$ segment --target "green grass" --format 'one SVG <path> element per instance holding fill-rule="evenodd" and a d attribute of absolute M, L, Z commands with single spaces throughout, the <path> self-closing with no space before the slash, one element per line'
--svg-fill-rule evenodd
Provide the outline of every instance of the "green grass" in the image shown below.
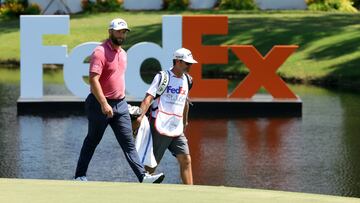
<path fill-rule="evenodd" d="M 359 202 L 359 198 L 354 198 L 324 195 L 276 191 L 237 188 L 220 186 L 190 186 L 175 184 L 149 184 L 131 183 L 109 182 L 98 182 L 92 181 L 86 182 L 70 181 L 48 180 L 1 179 L 0 180 L 0 201 L 3 202 L 95 202 L 150 202 L 158 203 L 165 202 L 194 202 L 215 203 L 224 202 L 228 203 L 233 202 L 241 202 L 262 203 L 264 202 L 275 203 L 305 203 L 309 202 L 326 203 L 352 203 Z"/>
<path fill-rule="evenodd" d="M 20 70 L 18 69 L 14 69 L 0 68 L 0 82 L 13 83 L 19 83 L 20 79 Z M 61 70 L 57 70 L 55 71 L 45 71 L 43 78 L 44 83 L 49 84 L 64 84 L 63 73 L 63 71 Z"/>
<path fill-rule="evenodd" d="M 295 44 L 301 47 L 295 52 L 277 72 L 286 79 L 295 81 L 329 83 L 337 85 L 351 85 L 360 87 L 360 82 L 356 80 L 360 75 L 360 14 L 333 13 L 302 11 L 280 11 L 258 12 L 216 11 L 215 13 L 229 16 L 229 35 L 209 35 L 203 37 L 203 44 L 211 45 L 253 44 L 264 56 L 274 45 L 281 44 L 285 45 Z M 126 49 L 139 42 L 148 41 L 161 44 L 161 19 L 163 14 L 173 14 L 169 12 L 123 12 L 119 13 L 83 14 L 71 16 L 70 35 L 60 35 L 44 36 L 44 45 L 52 45 L 67 44 L 70 50 L 79 44 L 90 41 L 100 41 L 107 38 L 107 25 L 110 20 L 119 16 L 127 20 L 132 29 L 127 42 Z M 0 20 L 0 61 L 5 61 L 11 59 L 19 60 L 20 51 L 19 32 L 19 22 L 15 20 L 9 21 Z M 229 51 L 229 63 L 225 65 L 207 65 L 202 67 L 207 77 L 217 77 L 222 74 L 245 75 L 248 69 Z M 187 15 L 202 14 L 214 14 L 214 12 L 206 11 L 186 11 L 179 14 Z"/>

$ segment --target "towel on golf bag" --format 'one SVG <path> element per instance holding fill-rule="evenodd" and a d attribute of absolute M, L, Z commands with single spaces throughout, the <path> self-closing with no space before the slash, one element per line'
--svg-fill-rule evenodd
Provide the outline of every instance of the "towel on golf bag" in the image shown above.
<path fill-rule="evenodd" d="M 135 139 L 135 146 L 139 156 L 141 162 L 145 165 L 152 168 L 156 167 L 157 165 L 153 152 L 153 146 L 152 137 L 151 133 L 150 126 L 148 119 L 145 115 L 142 120 Z"/>

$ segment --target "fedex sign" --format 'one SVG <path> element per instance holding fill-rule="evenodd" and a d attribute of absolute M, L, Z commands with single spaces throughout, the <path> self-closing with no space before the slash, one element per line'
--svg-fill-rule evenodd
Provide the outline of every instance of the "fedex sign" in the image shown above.
<path fill-rule="evenodd" d="M 164 15 L 162 21 L 162 46 L 149 42 L 143 42 L 133 45 L 128 51 L 128 66 L 126 74 L 126 87 L 127 95 L 134 98 L 142 98 L 149 85 L 142 80 L 140 73 L 140 67 L 144 60 L 155 57 L 160 63 L 162 68 L 166 69 L 172 66 L 172 55 L 175 50 L 181 47 L 185 47 L 191 50 L 196 59 L 199 63 L 193 65 L 190 72 L 195 83 L 190 93 L 192 97 L 205 98 L 251 98 L 262 86 L 275 98 L 297 99 L 296 95 L 290 90 L 282 79 L 275 72 L 298 47 L 294 45 L 274 46 L 266 56 L 262 56 L 252 45 L 225 45 L 213 46 L 202 45 L 202 35 L 226 35 L 228 31 L 228 16 L 196 16 Z M 42 34 L 69 34 L 69 16 L 21 16 L 20 26 L 21 42 L 21 98 L 39 98 L 43 97 L 42 65 L 47 63 L 56 64 L 64 64 L 64 80 L 67 87 L 75 96 L 86 97 L 89 92 L 89 86 L 84 82 L 83 77 L 88 75 L 88 64 L 83 62 L 86 57 L 92 54 L 92 50 L 100 43 L 96 42 L 88 42 L 77 46 L 68 54 L 66 45 L 58 46 L 42 46 Z M 232 93 L 228 94 L 228 81 L 224 79 L 202 79 L 202 64 L 227 64 L 229 48 L 250 70 L 248 75 L 235 89 Z"/>

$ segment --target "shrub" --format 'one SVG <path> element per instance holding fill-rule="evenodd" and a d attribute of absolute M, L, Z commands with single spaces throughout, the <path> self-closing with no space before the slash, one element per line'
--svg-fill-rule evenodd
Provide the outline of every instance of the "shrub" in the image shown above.
<path fill-rule="evenodd" d="M 121 0 L 96 0 L 95 2 L 88 0 L 82 0 L 82 3 L 81 1 L 83 11 L 88 12 L 94 13 L 99 12 L 108 12 L 117 11 L 121 10 L 123 1 Z"/>
<path fill-rule="evenodd" d="M 3 4 L 14 3 L 21 4 L 25 7 L 29 6 L 28 5 L 28 1 L 26 0 L 6 0 L 1 2 L 3 2 Z"/>
<path fill-rule="evenodd" d="M 164 10 L 183 10 L 187 9 L 187 8 L 189 4 L 189 0 L 164 0 L 163 5 Z"/>
<path fill-rule="evenodd" d="M 89 0 L 82 0 L 81 3 L 82 8 L 84 12 L 95 12 L 95 5 L 96 3 Z"/>
<path fill-rule="evenodd" d="M 220 9 L 226 9 L 243 10 L 252 10 L 257 9 L 257 6 L 254 0 L 221 0 L 219 5 Z"/>
<path fill-rule="evenodd" d="M 36 15 L 40 14 L 41 10 L 41 8 L 38 4 L 32 3 L 26 8 L 25 9 L 24 14 L 32 15 Z"/>
<path fill-rule="evenodd" d="M 336 11 L 349 12 L 353 12 L 351 13 L 357 12 L 357 9 L 352 6 L 353 2 L 350 0 L 307 0 L 308 8 L 309 10 L 324 11 Z"/>
<path fill-rule="evenodd" d="M 10 18 L 19 17 L 23 12 L 24 14 L 25 9 L 23 5 L 18 3 L 6 3 L 1 6 L 0 11 L 1 16 Z"/>
<path fill-rule="evenodd" d="M 353 4 L 354 7 L 358 9 L 360 9 L 360 0 L 352 0 Z"/>
<path fill-rule="evenodd" d="M 7 0 L 1 5 L 0 10 L 0 14 L 2 17 L 9 18 L 17 18 L 21 15 L 25 14 L 29 14 L 33 15 L 40 14 L 40 12 L 41 10 L 39 5 L 37 4 L 32 4 L 28 5 L 27 2 L 28 1 L 14 0 Z"/>

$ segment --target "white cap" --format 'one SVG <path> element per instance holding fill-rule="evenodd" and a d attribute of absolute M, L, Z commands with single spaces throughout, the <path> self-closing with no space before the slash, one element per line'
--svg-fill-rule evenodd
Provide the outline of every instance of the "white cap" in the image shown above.
<path fill-rule="evenodd" d="M 174 53 L 174 59 L 185 61 L 185 62 L 195 64 L 193 63 L 198 63 L 195 59 L 194 61 L 191 51 L 185 48 L 181 48 L 177 50 Z"/>
<path fill-rule="evenodd" d="M 109 29 L 118 30 L 126 29 L 126 30 L 130 31 L 130 29 L 129 29 L 127 24 L 126 21 L 120 18 L 115 18 L 117 19 L 114 19 L 110 22 Z"/>

